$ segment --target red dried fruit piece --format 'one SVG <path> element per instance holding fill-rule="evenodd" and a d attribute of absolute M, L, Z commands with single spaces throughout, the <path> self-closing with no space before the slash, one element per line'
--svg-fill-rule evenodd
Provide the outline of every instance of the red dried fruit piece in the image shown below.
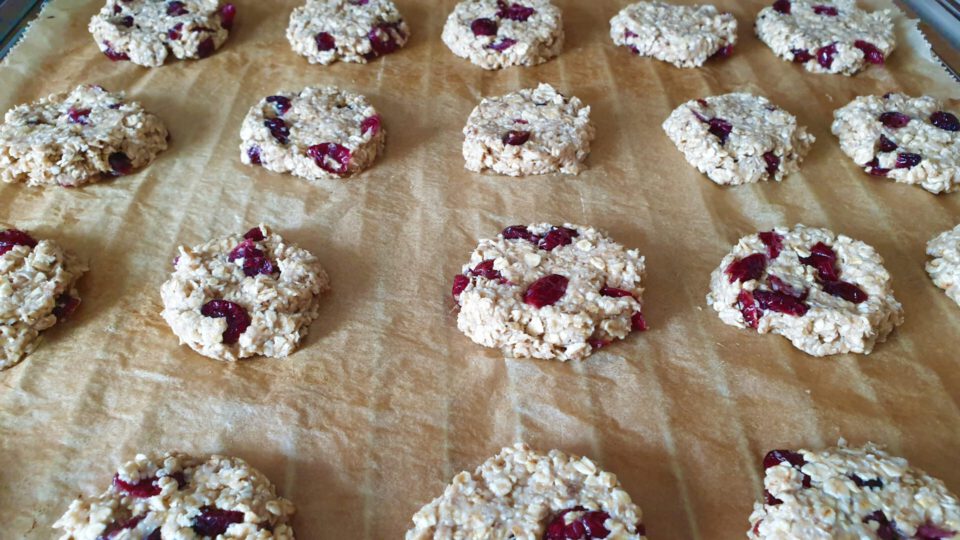
<path fill-rule="evenodd" d="M 877 65 L 882 65 L 885 61 L 885 57 L 882 51 L 877 47 L 871 43 L 861 40 L 856 40 L 853 45 L 862 51 L 867 62 Z"/>
<path fill-rule="evenodd" d="M 864 165 L 868 170 L 868 173 L 874 176 L 886 176 L 890 169 L 886 168 L 879 168 L 879 161 L 877 157 L 874 157 L 874 159 Z"/>
<path fill-rule="evenodd" d="M 221 6 L 219 13 L 221 21 L 221 25 L 224 29 L 231 30 L 234 24 L 237 11 L 236 6 L 230 2 Z"/>
<path fill-rule="evenodd" d="M 617 298 L 620 297 L 633 297 L 633 294 L 629 291 L 622 289 L 614 288 L 605 286 L 600 289 L 600 293 L 602 296 L 613 297 Z"/>
<path fill-rule="evenodd" d="M 494 269 L 495 259 L 487 259 L 476 265 L 470 272 L 473 276 L 483 277 L 490 280 L 496 280 L 502 283 L 508 282 L 505 280 L 500 272 Z"/>
<path fill-rule="evenodd" d="M 213 54 L 215 50 L 215 46 L 214 41 L 212 37 L 208 37 L 208 38 L 204 40 L 198 45 L 197 52 L 199 58 L 206 58 Z"/>
<path fill-rule="evenodd" d="M 588 338 L 587 342 L 593 350 L 598 350 L 610 344 L 611 341 L 598 338 Z"/>
<path fill-rule="evenodd" d="M 452 293 L 454 300 L 456 300 L 470 282 L 470 278 L 464 275 L 460 274 L 460 275 L 455 276 L 453 280 Z"/>
<path fill-rule="evenodd" d="M 540 241 L 538 245 L 542 250 L 551 251 L 559 247 L 571 244 L 573 241 L 572 239 L 579 236 L 578 230 L 565 227 L 552 227 L 544 237 Z"/>
<path fill-rule="evenodd" d="M 256 241 L 261 241 L 265 239 L 263 231 L 258 227 L 254 227 L 249 230 L 244 234 L 244 238 L 249 240 Z"/>
<path fill-rule="evenodd" d="M 172 1 L 167 3 L 166 13 L 170 16 L 180 16 L 188 14 L 188 12 L 184 3 L 179 1 Z"/>
<path fill-rule="evenodd" d="M 641 311 L 636 311 L 631 317 L 631 329 L 634 331 L 644 331 L 648 329 L 648 327 L 644 317 Z"/>
<path fill-rule="evenodd" d="M 788 463 L 795 469 L 801 472 L 802 467 L 806 462 L 801 454 L 788 450 L 777 449 L 779 450 L 773 450 L 767 453 L 763 460 L 763 466 L 765 470 L 783 463 Z M 807 475 L 803 473 L 802 487 L 809 488 L 811 484 L 811 478 Z"/>
<path fill-rule="evenodd" d="M 760 241 L 767 247 L 767 254 L 770 259 L 776 259 L 782 251 L 782 247 L 783 237 L 779 234 L 772 230 L 771 231 L 761 232 L 758 234 Z"/>
<path fill-rule="evenodd" d="M 205 506 L 200 508 L 200 513 L 194 517 L 192 528 L 198 535 L 210 537 L 214 537 L 224 534 L 230 525 L 236 523 L 242 523 L 244 519 L 244 513 L 239 511 L 234 511 L 224 510 L 214 506 Z"/>
<path fill-rule="evenodd" d="M 904 127 L 911 121 L 911 117 L 903 113 L 892 111 L 888 111 L 879 115 L 879 121 L 885 126 L 892 129 L 896 129 Z"/>
<path fill-rule="evenodd" d="M 639 35 L 625 28 L 624 33 L 624 38 L 629 38 L 636 37 Z"/>
<path fill-rule="evenodd" d="M 720 139 L 721 146 L 725 144 L 732 129 L 732 125 L 728 121 L 718 118 L 713 118 L 707 121 L 709 125 L 709 132 Z"/>
<path fill-rule="evenodd" d="M 124 520 L 118 520 L 110 523 L 96 540 L 109 540 L 119 535 L 121 531 L 133 528 L 137 526 L 144 516 L 137 516 Z"/>
<path fill-rule="evenodd" d="M 503 144 L 516 146 L 524 144 L 529 140 L 531 133 L 527 131 L 512 130 L 503 135 L 502 140 Z"/>
<path fill-rule="evenodd" d="M 498 17 L 516 21 L 524 22 L 535 13 L 535 9 L 516 3 L 507 4 L 504 0 L 498 0 L 498 10 L 497 15 Z"/>
<path fill-rule="evenodd" d="M 487 48 L 491 49 L 498 52 L 501 52 L 511 47 L 516 44 L 516 40 L 509 38 L 502 38 L 499 42 L 488 45 Z"/>
<path fill-rule="evenodd" d="M 839 13 L 836 7 L 824 5 L 816 5 L 812 7 L 815 14 L 829 16 L 837 16 Z"/>
<path fill-rule="evenodd" d="M 0 256 L 11 250 L 15 247 L 21 245 L 25 245 L 32 248 L 37 245 L 37 241 L 25 232 L 15 229 L 6 229 L 0 232 Z"/>
<path fill-rule="evenodd" d="M 726 58 L 732 55 L 734 47 L 732 44 L 727 44 L 720 47 L 716 52 L 712 54 L 710 58 Z"/>
<path fill-rule="evenodd" d="M 740 259 L 735 259 L 725 270 L 730 283 L 738 281 L 745 282 L 758 279 L 761 277 L 766 267 L 766 258 L 763 254 L 757 253 Z"/>
<path fill-rule="evenodd" d="M 243 259 L 242 267 L 245 275 L 249 277 L 253 277 L 260 274 L 268 275 L 273 274 L 276 270 L 275 265 L 265 256 L 264 252 L 256 247 L 253 240 L 249 239 L 245 239 L 238 244 L 228 255 L 228 260 L 232 262 L 238 259 Z"/>
<path fill-rule="evenodd" d="M 522 225 L 515 225 L 505 228 L 501 233 L 502 237 L 507 240 L 514 239 L 523 239 L 535 244 L 539 242 L 541 237 L 529 231 L 527 227 Z"/>
<path fill-rule="evenodd" d="M 259 146 L 254 145 L 247 149 L 247 155 L 250 160 L 251 164 L 256 165 L 262 165 L 261 154 L 261 150 Z"/>
<path fill-rule="evenodd" d="M 793 55 L 793 62 L 798 63 L 805 63 L 815 58 L 807 49 L 792 49 L 791 51 Z"/>
<path fill-rule="evenodd" d="M 159 528 L 154 529 L 146 538 L 145 540 L 162 540 L 161 532 L 161 528 L 157 527 Z"/>
<path fill-rule="evenodd" d="M 802 264 L 814 267 L 818 273 L 819 279 L 826 282 L 839 281 L 839 273 L 835 267 L 837 256 L 833 249 L 822 242 L 819 242 L 810 248 L 811 254 L 807 257 L 800 257 L 799 259 Z"/>
<path fill-rule="evenodd" d="M 368 34 L 368 38 L 371 44 L 373 51 L 372 53 L 374 57 L 389 54 L 394 52 L 400 48 L 399 42 L 405 38 L 405 34 L 400 28 L 398 23 L 384 23 L 376 26 L 371 29 Z"/>
<path fill-rule="evenodd" d="M 113 61 L 121 61 L 130 59 L 126 53 L 117 51 L 112 48 L 112 44 L 108 41 L 104 41 L 103 43 L 106 48 L 103 52 L 103 54 Z"/>
<path fill-rule="evenodd" d="M 836 43 L 834 43 L 820 48 L 817 52 L 817 60 L 820 65 L 826 69 L 830 69 L 837 51 Z"/>
<path fill-rule="evenodd" d="M 251 318 L 243 307 L 233 302 L 222 300 L 211 300 L 202 306 L 201 311 L 202 315 L 216 318 L 223 317 L 227 319 L 227 328 L 222 335 L 222 340 L 224 344 L 232 344 L 237 342 L 240 336 L 249 326 L 251 322 Z"/>
<path fill-rule="evenodd" d="M 325 32 L 321 32 L 316 35 L 315 40 L 316 44 L 319 51 L 327 51 L 335 49 L 336 45 L 335 38 L 329 33 Z"/>
<path fill-rule="evenodd" d="M 773 506 L 781 505 L 783 501 L 775 497 L 768 491 L 764 489 L 764 501 L 766 505 Z"/>
<path fill-rule="evenodd" d="M 63 293 L 57 297 L 54 308 L 52 312 L 58 321 L 66 319 L 70 317 L 74 313 L 81 303 L 80 299 L 72 296 L 66 293 Z"/>
<path fill-rule="evenodd" d="M 573 508 L 564 510 L 555 515 L 548 524 L 544 533 L 543 540 L 582 540 L 606 538 L 611 532 L 605 528 L 604 522 L 611 517 L 604 511 L 588 511 L 585 507 L 578 506 Z M 566 515 L 571 512 L 584 512 L 568 524 Z"/>
<path fill-rule="evenodd" d="M 471 22 L 471 30 L 474 36 L 494 36 L 497 34 L 498 28 L 496 21 L 488 18 L 478 18 Z"/>
<path fill-rule="evenodd" d="M 183 23 L 177 23 L 174 27 L 167 32 L 168 39 L 172 40 L 176 40 L 180 39 L 183 26 Z"/>
<path fill-rule="evenodd" d="M 343 176 L 349 172 L 349 164 L 351 157 L 351 153 L 349 149 L 342 145 L 335 143 L 322 143 L 308 148 L 308 153 L 320 168 L 332 174 Z"/>
<path fill-rule="evenodd" d="M 524 295 L 524 302 L 537 308 L 553 305 L 564 296 L 569 281 L 566 277 L 556 274 L 552 274 L 540 278 L 529 286 Z"/>
<path fill-rule="evenodd" d="M 808 296 L 809 292 L 806 290 L 801 293 L 797 293 L 792 287 L 778 277 L 777 276 L 769 275 L 767 281 L 772 291 L 781 292 L 801 301 L 805 301 Z"/>
<path fill-rule="evenodd" d="M 119 176 L 130 174 L 132 172 L 133 168 L 132 162 L 126 154 L 122 152 L 113 152 L 108 157 L 108 162 L 113 172 L 112 175 Z"/>
<path fill-rule="evenodd" d="M 157 483 L 157 477 L 143 479 L 136 483 L 129 483 L 120 479 L 119 475 L 115 475 L 113 479 L 113 484 L 117 489 L 126 493 L 135 498 L 142 498 L 151 497 L 160 494 L 161 489 Z"/>
<path fill-rule="evenodd" d="M 282 144 L 288 144 L 290 132 L 289 128 L 283 120 L 278 118 L 271 118 L 264 121 L 264 126 L 268 128 L 273 138 Z"/>
<path fill-rule="evenodd" d="M 744 319 L 745 324 L 749 327 L 753 328 L 757 328 L 761 314 L 756 304 L 753 294 L 749 291 L 741 290 L 738 295 L 737 302 L 738 307 Z"/>
<path fill-rule="evenodd" d="M 134 17 L 129 15 L 124 17 L 120 20 L 120 22 L 124 27 L 129 28 L 133 26 L 134 22 Z"/>
<path fill-rule="evenodd" d="M 772 177 L 776 174 L 779 169 L 780 164 L 781 160 L 776 154 L 771 151 L 769 151 L 763 154 L 763 158 L 766 163 L 766 171 L 768 175 Z"/>
<path fill-rule="evenodd" d="M 863 518 L 863 522 L 868 523 L 871 521 L 875 521 L 879 524 L 876 533 L 878 538 L 882 540 L 900 540 L 904 538 L 897 527 L 895 522 L 891 522 L 880 509 Z"/>
<path fill-rule="evenodd" d="M 883 481 L 878 478 L 868 480 L 864 480 L 856 474 L 852 474 L 847 476 L 859 487 L 873 488 L 882 489 L 884 485 Z"/>
<path fill-rule="evenodd" d="M 825 292 L 833 296 L 841 298 L 855 304 L 862 303 L 868 299 L 868 294 L 866 293 L 856 285 L 852 283 L 844 281 L 822 283 Z"/>
<path fill-rule="evenodd" d="M 952 538 L 957 535 L 957 531 L 953 531 L 928 523 L 927 523 L 918 527 L 915 538 L 921 540 L 939 540 Z"/>
<path fill-rule="evenodd" d="M 761 309 L 796 316 L 803 316 L 810 308 L 800 299 L 783 292 L 770 290 L 755 290 L 753 294 L 756 301 Z"/>
<path fill-rule="evenodd" d="M 915 153 L 899 153 L 896 158 L 895 167 L 899 169 L 909 169 L 914 167 L 922 161 L 922 156 Z"/>
<path fill-rule="evenodd" d="M 374 136 L 379 132 L 381 125 L 382 120 L 379 114 L 374 115 L 366 118 L 362 121 L 360 126 L 361 130 L 361 135 L 365 134 L 367 131 L 371 131 L 371 135 Z"/>
<path fill-rule="evenodd" d="M 291 107 L 291 100 L 285 96 L 274 95 L 266 98 L 266 101 L 273 104 L 274 108 L 279 116 L 283 116 Z"/>
<path fill-rule="evenodd" d="M 960 121 L 954 114 L 943 111 L 936 111 L 930 117 L 930 121 L 934 126 L 947 131 L 955 132 L 960 131 Z"/>
<path fill-rule="evenodd" d="M 788 0 L 776 0 L 773 4 L 773 9 L 778 12 L 784 14 L 791 14 L 791 2 Z"/>
<path fill-rule="evenodd" d="M 882 152 L 891 152 L 897 149 L 898 145 L 884 135 L 880 135 L 878 142 L 879 150 Z"/>

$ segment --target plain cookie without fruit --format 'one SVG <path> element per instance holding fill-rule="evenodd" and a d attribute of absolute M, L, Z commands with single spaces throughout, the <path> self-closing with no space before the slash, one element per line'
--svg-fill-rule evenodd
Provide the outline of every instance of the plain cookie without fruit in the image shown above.
<path fill-rule="evenodd" d="M 490 70 L 513 66 L 531 66 L 543 63 L 559 55 L 563 45 L 564 35 L 561 11 L 547 0 L 524 0 L 517 2 L 506 0 L 464 0 L 457 4 L 445 23 L 441 38 L 455 55 L 469 60 L 477 66 Z"/>
<path fill-rule="evenodd" d="M 289 42 L 296 53 L 307 58 L 311 64 L 330 64 L 338 60 L 359 63 L 365 63 L 378 57 L 395 52 L 405 45 L 411 32 L 392 0 L 308 0 L 306 4 L 293 10 L 286 33 Z"/>
<path fill-rule="evenodd" d="M 927 246 L 927 253 L 932 259 L 926 264 L 926 270 L 936 286 L 944 289 L 947 295 L 960 305 L 960 224 L 951 230 L 943 232 L 929 242 Z"/>
<path fill-rule="evenodd" d="M 456 475 L 443 494 L 417 512 L 413 517 L 414 527 L 406 532 L 406 540 L 452 539 L 519 540 L 556 540 L 602 538 L 625 540 L 643 540 L 645 533 L 641 511 L 621 487 L 615 475 L 602 470 L 588 458 L 568 455 L 558 450 L 552 450 L 546 455 L 537 452 L 522 444 L 506 448 L 479 466 L 472 475 L 465 471 Z"/>
<path fill-rule="evenodd" d="M 283 357 L 292 353 L 307 333 L 309 325 L 318 315 L 320 295 L 329 289 L 329 278 L 314 255 L 288 242 L 263 224 L 242 235 L 233 235 L 214 240 L 193 248 L 180 246 L 174 272 L 160 290 L 164 308 L 161 314 L 179 339 L 204 356 L 220 360 L 233 361 L 255 355 Z"/>

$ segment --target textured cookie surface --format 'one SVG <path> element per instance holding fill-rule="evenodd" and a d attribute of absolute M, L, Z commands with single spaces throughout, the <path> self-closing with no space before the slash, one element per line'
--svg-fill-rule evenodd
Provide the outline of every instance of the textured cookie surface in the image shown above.
<path fill-rule="evenodd" d="M 782 228 L 743 237 L 712 274 L 708 303 L 726 324 L 742 328 L 754 328 L 760 333 L 776 333 L 789 339 L 795 347 L 811 355 L 820 356 L 843 353 L 869 353 L 877 342 L 882 342 L 903 319 L 902 308 L 894 297 L 889 275 L 880 256 L 867 244 L 826 230 L 799 225 L 792 229 Z"/>
<path fill-rule="evenodd" d="M 763 459 L 765 492 L 763 503 L 755 503 L 747 536 L 752 539 L 807 540 L 853 539 L 886 540 L 910 539 L 931 540 L 955 538 L 960 530 L 960 503 L 942 482 L 909 465 L 905 459 L 892 456 L 868 443 L 862 448 L 838 447 L 816 452 L 805 450 L 773 450 Z"/>
<path fill-rule="evenodd" d="M 51 240 L 36 240 L 26 232 L 0 226 L 0 345 L 0 371 L 16 364 L 37 347 L 39 333 L 67 317 L 79 306 L 80 299 L 74 284 L 86 270 L 86 266 Z"/>
<path fill-rule="evenodd" d="M 308 0 L 306 4 L 293 10 L 286 35 L 294 51 L 315 64 L 330 64 L 338 60 L 360 63 L 365 63 L 380 56 L 392 53 L 404 46 L 408 39 L 410 31 L 392 0 Z"/>
<path fill-rule="evenodd" d="M 442 39 L 453 53 L 485 69 L 498 69 L 511 66 L 531 66 L 545 62 L 559 55 L 563 45 L 564 35 L 560 10 L 547 0 L 523 0 L 519 2 L 504 0 L 464 0 L 457 5 L 449 16 L 442 31 Z"/>
<path fill-rule="evenodd" d="M 795 117 L 764 98 L 745 93 L 733 93 L 694 100 L 677 107 L 663 123 L 663 129 L 690 163 L 716 183 L 722 185 L 737 185 L 767 180 L 780 181 L 788 174 L 796 171 L 815 139 L 803 126 L 799 126 Z"/>
<path fill-rule="evenodd" d="M 657 1 L 641 1 L 626 7 L 610 20 L 610 35 L 616 45 L 628 47 L 637 55 L 648 56 L 671 63 L 679 67 L 700 67 L 711 57 L 718 56 L 725 57 L 730 55 L 736 41 L 737 21 L 732 14 L 719 12 L 713 5 L 678 5 Z"/>
<path fill-rule="evenodd" d="M 926 96 L 914 98 L 903 94 L 887 94 L 883 96 L 861 96 L 835 112 L 832 131 L 839 139 L 842 150 L 870 175 L 887 177 L 901 183 L 918 185 L 933 193 L 955 192 L 960 186 L 960 121 L 955 114 L 944 110 L 943 104 L 933 97 Z"/>
<path fill-rule="evenodd" d="M 162 315 L 179 339 L 204 356 L 231 361 L 255 355 L 281 357 L 289 355 L 307 333 L 309 324 L 317 317 L 320 295 L 328 289 L 329 279 L 315 256 L 283 239 L 263 224 L 242 235 L 237 234 L 214 240 L 193 248 L 180 247 L 173 274 L 160 290 L 164 307 Z"/>
<path fill-rule="evenodd" d="M 75 186 L 98 181 L 105 175 L 123 175 L 146 165 L 167 147 L 167 130 L 157 116 L 143 110 L 139 103 L 125 100 L 124 93 L 111 93 L 96 85 L 81 85 L 68 94 L 54 94 L 32 103 L 17 106 L 7 112 L 0 128 L 0 180 L 7 182 L 24 182 L 32 186 L 54 185 Z"/>
<path fill-rule="evenodd" d="M 635 250 L 627 250 L 595 229 L 567 224 L 561 227 L 542 223 L 526 226 L 510 226 L 494 239 L 483 239 L 454 281 L 453 294 L 460 307 L 457 327 L 476 343 L 501 349 L 506 356 L 566 360 L 583 358 L 616 339 L 624 339 L 632 330 L 646 330 L 646 324 L 641 313 L 643 288 L 644 258 Z"/>
<path fill-rule="evenodd" d="M 927 253 L 932 259 L 926 264 L 926 270 L 935 284 L 946 291 L 947 295 L 960 305 L 960 224 L 951 230 L 943 232 L 930 241 L 927 246 Z"/>
<path fill-rule="evenodd" d="M 894 24 L 891 13 L 887 11 L 867 12 L 858 8 L 855 0 L 776 0 L 773 5 L 760 11 L 755 27 L 758 37 L 772 49 L 782 59 L 801 64 L 809 71 L 817 73 L 833 73 L 852 75 L 863 69 L 868 64 L 882 64 L 895 48 Z"/>
<path fill-rule="evenodd" d="M 545 455 L 532 450 L 522 443 L 505 449 L 482 464 L 471 474 L 465 471 L 455 476 L 442 495 L 421 509 L 413 517 L 414 527 L 406 533 L 406 540 L 448 539 L 529 540 L 556 540 L 602 538 L 633 540 L 645 538 L 641 512 L 611 473 L 601 470 L 588 458 L 568 455 L 555 449 Z"/>
<path fill-rule="evenodd" d="M 295 534 L 288 523 L 295 510 L 291 502 L 278 496 L 272 483 L 261 473 L 241 459 L 216 455 L 199 457 L 174 452 L 162 454 L 139 455 L 120 467 L 107 490 L 98 496 L 76 499 L 53 527 L 64 530 L 60 540 L 97 540 L 106 538 L 120 540 L 213 539 L 292 540 Z"/>
<path fill-rule="evenodd" d="M 385 135 L 380 116 L 364 96 L 332 87 L 309 87 L 297 94 L 284 93 L 264 98 L 249 111 L 241 127 L 241 160 L 247 165 L 261 165 L 272 171 L 291 174 L 311 180 L 348 177 L 369 167 L 384 147 Z"/>
<path fill-rule="evenodd" d="M 143 0 L 108 0 L 100 12 L 91 19 L 89 29 L 100 49 L 111 60 L 128 60 L 136 64 L 149 67 L 160 67 L 171 54 L 177 59 L 190 59 L 205 58 L 221 47 L 226 40 L 236 14 L 236 8 L 231 4 L 220 4 L 219 0 L 193 0 L 171 1 Z"/>
<path fill-rule="evenodd" d="M 583 161 L 588 154 L 595 131 L 590 121 L 590 107 L 585 105 L 576 97 L 566 97 L 547 84 L 541 84 L 535 89 L 524 89 L 499 97 L 484 98 L 469 116 L 464 131 L 463 153 L 466 169 L 479 172 L 488 169 L 502 175 L 519 176 L 558 172 L 575 175 L 581 170 Z"/>

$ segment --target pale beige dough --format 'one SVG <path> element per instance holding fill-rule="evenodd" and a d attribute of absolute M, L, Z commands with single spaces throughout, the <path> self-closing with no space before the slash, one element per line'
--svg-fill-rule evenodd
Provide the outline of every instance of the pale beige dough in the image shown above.
<path fill-rule="evenodd" d="M 944 232 L 931 240 L 927 245 L 927 254 L 932 258 L 925 267 L 934 284 L 944 290 L 951 299 L 960 304 L 960 224 L 952 229 Z"/>

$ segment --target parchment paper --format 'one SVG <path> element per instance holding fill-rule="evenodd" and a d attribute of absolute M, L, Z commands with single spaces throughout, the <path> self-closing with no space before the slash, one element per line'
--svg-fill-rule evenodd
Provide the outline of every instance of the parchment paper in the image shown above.
<path fill-rule="evenodd" d="M 844 436 L 853 444 L 880 442 L 960 491 L 960 310 L 924 274 L 925 242 L 959 220 L 960 194 L 938 195 L 866 175 L 842 154 L 829 129 L 833 110 L 860 94 L 900 91 L 957 99 L 960 88 L 919 49 L 923 41 L 905 18 L 899 24 L 901 45 L 884 68 L 872 68 L 854 78 L 812 74 L 778 59 L 752 35 L 753 20 L 765 1 L 715 0 L 738 17 L 740 41 L 732 58 L 689 71 L 633 55 L 609 42 L 608 21 L 626 2 L 561 0 L 568 40 L 561 58 L 534 68 L 486 72 L 451 54 L 438 37 L 454 1 L 396 1 L 412 28 L 411 42 L 401 52 L 365 65 L 312 66 L 292 52 L 283 34 L 294 0 L 240 0 L 237 25 L 225 47 L 209 59 L 152 69 L 108 61 L 85 29 L 100 0 L 55 0 L 0 69 L 0 110 L 90 81 L 127 92 L 168 123 L 173 146 L 141 173 L 80 189 L 29 189 L 20 185 L 0 185 L 1 219 L 62 243 L 91 262 L 80 286 L 84 304 L 72 320 L 45 333 L 45 344 L 22 364 L 0 374 L 0 537 L 51 538 L 50 526 L 75 496 L 104 490 L 116 466 L 138 452 L 169 449 L 240 456 L 266 473 L 299 508 L 293 526 L 304 539 L 401 538 L 417 508 L 440 494 L 450 478 L 516 441 L 588 455 L 615 474 L 642 508 L 650 539 L 743 538 L 752 504 L 762 492 L 760 458 L 771 448 L 821 448 Z M 480 237 L 495 235 L 503 226 L 542 220 L 596 225 L 648 257 L 645 310 L 651 328 L 578 363 L 502 359 L 498 351 L 474 345 L 456 329 L 449 283 Z M 906 314 L 906 323 L 870 356 L 806 357 L 784 339 L 726 327 L 705 303 L 710 272 L 740 235 L 798 222 L 832 229 L 870 243 L 883 255 Z M 334 286 L 300 351 L 284 360 L 259 359 L 232 365 L 207 359 L 180 345 L 160 317 L 159 285 L 167 278 L 175 247 L 246 229 L 262 220 L 321 257 Z M 318 84 L 335 84 L 367 94 L 385 117 L 387 151 L 370 171 L 351 181 L 316 184 L 239 163 L 239 125 L 248 108 L 264 95 Z M 672 108 L 691 98 L 737 90 L 760 92 L 797 115 L 818 139 L 801 170 L 782 182 L 722 189 L 690 167 L 659 127 Z M 584 174 L 515 180 L 464 171 L 460 130 L 479 98 L 537 84 L 547 81 L 591 104 L 598 135 Z M 888 0 L 860 4 L 893 7 Z"/>

